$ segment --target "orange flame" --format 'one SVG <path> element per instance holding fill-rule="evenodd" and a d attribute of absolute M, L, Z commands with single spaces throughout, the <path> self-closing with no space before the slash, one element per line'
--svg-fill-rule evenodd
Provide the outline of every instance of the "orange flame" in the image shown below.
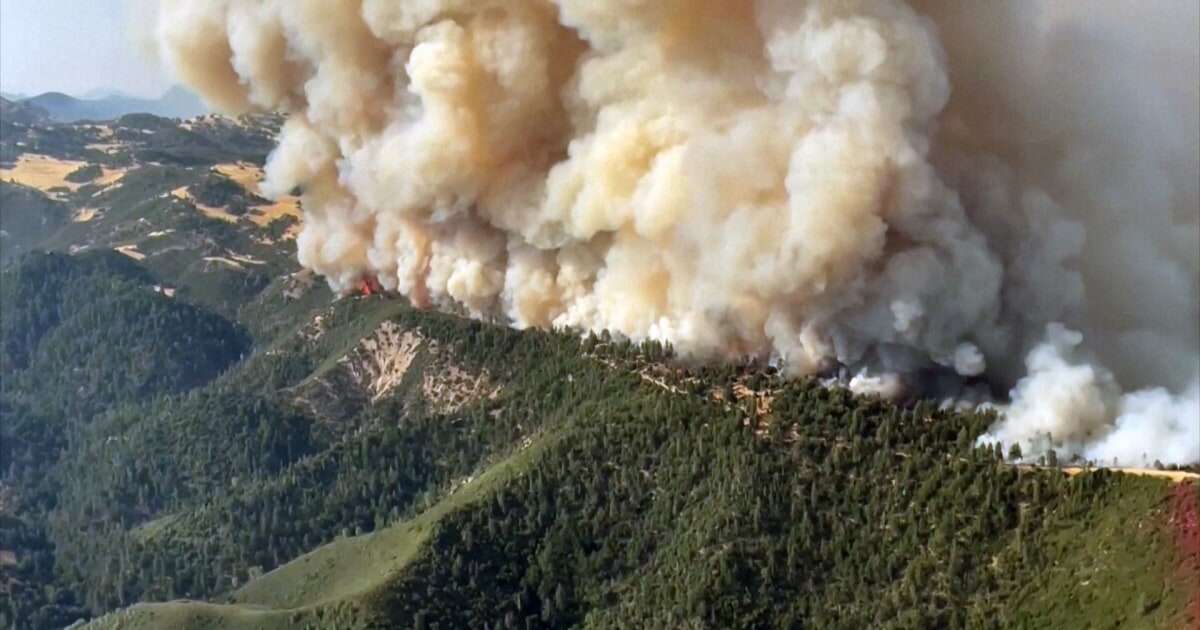
<path fill-rule="evenodd" d="M 378 280 L 373 276 L 365 276 L 360 280 L 358 288 L 361 295 L 367 297 L 377 294 L 382 293 L 382 288 Z"/>

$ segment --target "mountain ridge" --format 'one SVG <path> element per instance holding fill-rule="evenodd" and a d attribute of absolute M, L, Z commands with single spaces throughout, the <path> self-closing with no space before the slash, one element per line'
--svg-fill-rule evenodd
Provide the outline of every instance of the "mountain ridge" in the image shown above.
<path fill-rule="evenodd" d="M 45 111 L 50 119 L 66 123 L 84 120 L 99 121 L 112 120 L 128 114 L 145 113 L 170 118 L 189 118 L 208 113 L 208 108 L 193 94 L 180 86 L 174 86 L 157 98 L 138 98 L 116 92 L 97 98 L 81 98 L 53 91 L 22 99 L 14 102 Z"/>

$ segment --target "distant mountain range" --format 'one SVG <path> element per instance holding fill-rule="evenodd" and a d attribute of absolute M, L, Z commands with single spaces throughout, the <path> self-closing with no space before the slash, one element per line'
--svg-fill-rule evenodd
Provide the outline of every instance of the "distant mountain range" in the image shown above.
<path fill-rule="evenodd" d="M 145 99 L 132 97 L 116 92 L 112 92 L 101 98 L 88 99 L 75 97 L 57 92 L 50 92 L 24 99 L 11 99 L 4 97 L 7 102 L 1 111 L 6 119 L 16 122 L 28 121 L 28 110 L 23 110 L 22 120 L 8 117 L 18 109 L 14 106 L 24 106 L 43 111 L 49 119 L 58 122 L 74 122 L 82 120 L 109 120 L 133 113 L 147 113 L 170 118 L 187 118 L 208 113 L 207 107 L 192 93 L 180 87 L 172 87 L 159 99 Z"/>
<path fill-rule="evenodd" d="M 99 100 L 113 97 L 128 98 L 136 98 L 127 93 L 117 89 L 100 87 L 101 88 L 94 88 L 80 94 L 74 95 L 78 98 L 88 100 Z"/>
<path fill-rule="evenodd" d="M 5 96 L 0 96 L 0 121 L 23 124 L 27 125 L 43 121 L 49 118 L 49 113 L 40 107 L 20 101 L 14 101 Z"/>

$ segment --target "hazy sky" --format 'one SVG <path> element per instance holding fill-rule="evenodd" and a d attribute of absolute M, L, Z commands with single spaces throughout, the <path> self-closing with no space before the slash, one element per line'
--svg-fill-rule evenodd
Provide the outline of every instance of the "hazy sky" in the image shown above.
<path fill-rule="evenodd" d="M 151 19 L 148 13 L 135 7 L 146 5 L 118 0 L 0 0 L 0 90 L 31 95 L 53 90 L 80 96 L 91 90 L 112 88 L 137 96 L 157 96 L 170 86 L 170 82 L 132 33 Z"/>

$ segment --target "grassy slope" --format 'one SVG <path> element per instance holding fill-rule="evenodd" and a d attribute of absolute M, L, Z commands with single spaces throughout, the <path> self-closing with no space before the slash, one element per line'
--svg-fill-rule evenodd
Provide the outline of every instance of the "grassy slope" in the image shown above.
<path fill-rule="evenodd" d="M 416 517 L 371 534 L 342 539 L 321 547 L 247 584 L 232 595 L 233 604 L 223 605 L 189 601 L 143 604 L 98 619 L 85 627 L 95 630 L 119 628 L 123 630 L 156 629 L 205 630 L 217 628 L 274 630 L 312 624 L 321 627 L 336 627 L 342 613 L 356 607 L 358 598 L 386 585 L 390 577 L 403 570 L 418 553 L 439 520 L 455 510 L 465 508 L 488 495 L 491 491 L 523 473 L 542 451 L 559 438 L 556 434 L 547 434 L 524 449 L 496 463 Z"/>
<path fill-rule="evenodd" d="M 1083 628 L 1177 628 L 1178 619 L 1174 617 L 1182 608 L 1187 595 L 1175 579 L 1171 535 L 1167 528 L 1167 492 L 1171 485 L 1160 479 L 1126 476 L 1121 483 L 1087 511 L 1085 518 L 1063 519 L 1045 539 L 1044 547 L 1054 560 L 1047 564 L 1041 580 L 1028 585 L 1015 604 L 1020 627 L 1034 629 Z"/>
<path fill-rule="evenodd" d="M 387 577 L 404 568 L 416 555 L 438 521 L 450 512 L 470 505 L 484 497 L 492 490 L 524 472 L 528 466 L 555 438 L 555 433 L 541 438 L 531 446 L 500 461 L 416 517 L 375 533 L 336 541 L 318 549 L 248 584 L 234 594 L 233 599 L 236 603 L 279 608 L 295 608 L 310 604 L 326 604 L 364 594 L 384 583 Z"/>

